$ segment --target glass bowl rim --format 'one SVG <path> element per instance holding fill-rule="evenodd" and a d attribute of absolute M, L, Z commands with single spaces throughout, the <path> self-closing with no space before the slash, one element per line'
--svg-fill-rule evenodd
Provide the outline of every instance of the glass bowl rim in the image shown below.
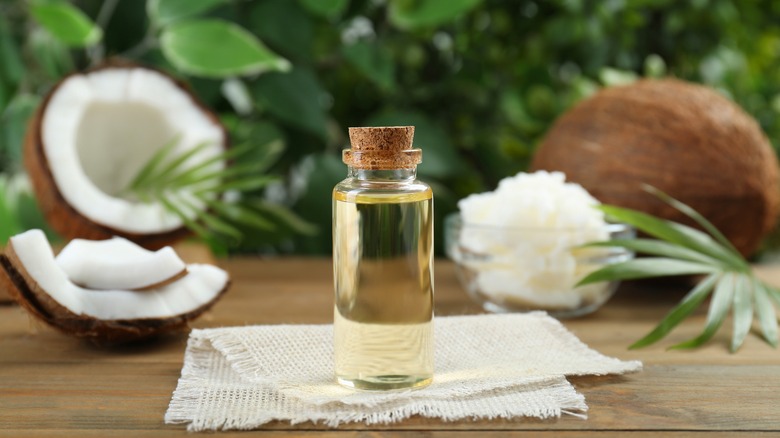
<path fill-rule="evenodd" d="M 466 228 L 490 231 L 495 231 L 502 230 L 505 232 L 523 232 L 546 233 L 573 232 L 578 232 L 586 230 L 599 230 L 604 229 L 611 234 L 634 231 L 634 227 L 628 224 L 619 222 L 607 222 L 604 227 L 564 227 L 560 228 L 542 227 L 526 227 L 504 226 L 485 224 L 466 223 L 462 219 L 460 212 L 453 212 L 445 217 L 445 227 L 450 228 L 454 227 L 461 228 Z"/>

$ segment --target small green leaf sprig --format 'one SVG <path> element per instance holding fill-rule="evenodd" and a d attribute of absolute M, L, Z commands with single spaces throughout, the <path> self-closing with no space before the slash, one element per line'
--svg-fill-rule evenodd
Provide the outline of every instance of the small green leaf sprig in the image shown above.
<path fill-rule="evenodd" d="M 271 231 L 275 229 L 275 223 L 266 217 L 273 216 L 286 221 L 300 233 L 309 234 L 315 232 L 314 227 L 281 207 L 258 198 L 245 195 L 263 188 L 277 178 L 262 174 L 278 155 L 274 144 L 266 145 L 261 156 L 244 159 L 253 147 L 249 144 L 229 148 L 204 160 L 192 164 L 192 158 L 209 147 L 209 143 L 201 143 L 185 151 L 178 153 L 174 152 L 180 136 L 176 136 L 157 151 L 145 164 L 123 192 L 124 196 L 144 202 L 159 202 L 169 211 L 179 217 L 187 228 L 210 244 L 219 246 L 219 242 L 237 243 L 244 236 L 239 226 Z M 239 193 L 238 200 L 231 200 L 223 196 L 227 192 Z M 227 167 L 215 168 L 217 164 L 231 161 L 238 163 Z"/>
<path fill-rule="evenodd" d="M 606 266 L 589 274 L 580 281 L 577 286 L 606 281 L 657 277 L 674 275 L 701 274 L 706 276 L 665 317 L 650 333 L 629 347 L 635 349 L 651 345 L 664 337 L 703 303 L 708 296 L 712 295 L 704 329 L 697 337 L 672 346 L 671 349 L 689 349 L 698 347 L 709 341 L 722 325 L 729 312 L 733 308 L 733 329 L 730 347 L 732 353 L 738 350 L 752 327 L 754 315 L 758 318 L 764 340 L 773 347 L 778 346 L 778 318 L 773 301 L 780 306 L 780 291 L 756 278 L 747 262 L 725 236 L 711 223 L 694 209 L 653 187 L 646 187 L 646 190 L 696 222 L 706 233 L 685 225 L 657 218 L 638 211 L 607 205 L 597 206 L 611 219 L 629 224 L 655 239 L 642 238 L 596 242 L 585 245 L 595 247 L 621 247 L 652 256 Z"/>

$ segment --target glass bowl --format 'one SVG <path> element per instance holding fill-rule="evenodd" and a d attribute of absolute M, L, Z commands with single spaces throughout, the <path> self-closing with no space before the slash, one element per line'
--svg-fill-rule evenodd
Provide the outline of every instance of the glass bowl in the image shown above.
<path fill-rule="evenodd" d="M 606 265 L 631 260 L 635 254 L 631 251 L 617 247 L 582 248 L 583 243 L 613 239 L 627 239 L 635 237 L 635 230 L 626 224 L 608 224 L 602 228 L 516 228 L 463 223 L 458 213 L 447 216 L 445 223 L 445 243 L 447 255 L 455 262 L 457 275 L 468 294 L 489 312 L 517 312 L 543 310 L 560 319 L 581 316 L 595 311 L 613 295 L 619 282 L 602 282 L 574 288 L 575 284 L 586 275 Z"/>

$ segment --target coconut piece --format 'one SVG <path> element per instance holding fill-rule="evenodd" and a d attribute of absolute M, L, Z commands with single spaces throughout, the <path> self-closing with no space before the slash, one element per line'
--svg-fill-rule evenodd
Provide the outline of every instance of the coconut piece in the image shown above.
<path fill-rule="evenodd" d="M 123 236 L 149 248 L 160 248 L 189 234 L 180 217 L 158 202 L 140 202 L 125 190 L 142 168 L 161 147 L 178 139 L 172 153 L 178 155 L 204 143 L 206 147 L 190 158 L 188 164 L 193 166 L 215 157 L 227 147 L 227 135 L 217 117 L 203 106 L 184 86 L 161 72 L 147 68 L 123 64 L 106 66 L 83 73 L 70 75 L 57 84 L 44 99 L 27 130 L 24 153 L 25 165 L 31 177 L 38 201 L 47 220 L 56 231 L 67 238 L 107 239 L 115 235 Z M 207 171 L 216 171 L 227 164 L 217 159 Z M 186 188 L 175 194 L 187 197 Z M 188 210 L 185 214 L 195 217 L 197 212 Z M 207 208 L 201 203 L 196 203 L 196 208 Z"/>
<path fill-rule="evenodd" d="M 158 288 L 181 278 L 187 274 L 187 267 L 172 248 L 168 246 L 156 251 L 150 251 L 124 238 L 116 237 L 110 239 L 97 241 L 81 239 L 74 239 L 65 246 L 56 257 L 56 261 L 59 266 L 74 283 L 90 289 L 146 290 Z"/>
<path fill-rule="evenodd" d="M 227 290 L 229 279 L 226 272 L 214 266 L 195 264 L 188 266 L 188 274 L 181 279 L 163 287 L 145 292 L 137 292 L 122 290 L 92 290 L 83 288 L 73 283 L 55 261 L 54 255 L 43 232 L 39 230 L 31 230 L 11 238 L 5 252 L 0 258 L 0 285 L 31 313 L 50 325 L 66 333 L 87 338 L 99 343 L 116 343 L 141 339 L 167 331 L 185 327 L 187 323 L 208 309 Z"/>
<path fill-rule="evenodd" d="M 690 219 L 642 190 L 643 184 L 650 184 L 691 206 L 708 219 L 745 255 L 753 254 L 774 224 L 778 213 L 778 162 L 769 142 L 757 122 L 737 105 L 710 88 L 674 79 L 639 81 L 631 85 L 604 89 L 570 109 L 556 121 L 536 151 L 531 168 L 563 171 L 569 180 L 580 184 L 602 203 L 635 209 L 670 220 L 694 225 Z"/>

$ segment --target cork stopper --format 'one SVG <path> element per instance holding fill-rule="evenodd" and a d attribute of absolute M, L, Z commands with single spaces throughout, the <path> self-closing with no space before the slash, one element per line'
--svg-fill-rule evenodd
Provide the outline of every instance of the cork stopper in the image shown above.
<path fill-rule="evenodd" d="M 414 126 L 401 126 L 399 127 L 353 127 L 349 128 L 351 148 L 343 150 L 343 162 L 352 167 L 373 170 L 402 169 L 413 168 L 422 161 L 422 150 L 413 148 Z"/>

